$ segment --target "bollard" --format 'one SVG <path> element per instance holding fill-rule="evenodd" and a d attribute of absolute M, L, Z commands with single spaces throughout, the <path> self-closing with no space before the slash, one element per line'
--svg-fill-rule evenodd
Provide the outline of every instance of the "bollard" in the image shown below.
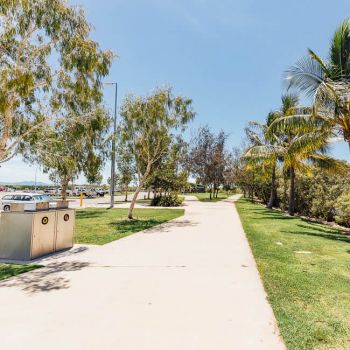
<path fill-rule="evenodd" d="M 80 207 L 84 206 L 83 205 L 83 194 L 81 191 L 80 196 Z"/>

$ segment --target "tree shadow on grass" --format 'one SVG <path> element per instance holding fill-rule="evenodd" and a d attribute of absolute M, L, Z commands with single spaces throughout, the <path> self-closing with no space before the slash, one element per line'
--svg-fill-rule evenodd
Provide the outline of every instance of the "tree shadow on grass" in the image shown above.
<path fill-rule="evenodd" d="M 118 232 L 118 233 L 123 234 L 134 233 L 142 231 L 146 231 L 146 233 L 166 232 L 175 227 L 181 227 L 194 226 L 198 225 L 188 220 L 181 220 L 177 219 L 172 221 L 151 219 L 145 220 L 130 220 L 126 220 L 111 222 L 110 225 L 114 227 Z"/>
<path fill-rule="evenodd" d="M 63 277 L 60 273 L 65 272 L 77 271 L 89 266 L 90 264 L 86 262 L 74 261 L 70 262 L 52 263 L 38 269 L 0 282 L 0 287 L 16 287 L 29 294 L 33 294 L 41 292 L 48 292 L 58 290 L 70 288 L 70 281 L 67 277 Z"/>
<path fill-rule="evenodd" d="M 350 243 L 350 236 L 346 235 L 342 231 L 335 229 L 323 227 L 317 224 L 311 223 L 307 224 L 309 225 L 303 224 L 297 224 L 297 226 L 303 229 L 307 229 L 307 231 L 280 231 L 282 232 L 292 234 L 303 235 L 317 237 L 335 241 L 345 242 L 346 243 Z"/>
<path fill-rule="evenodd" d="M 281 214 L 283 213 L 273 211 L 269 209 L 265 209 L 255 210 L 248 209 L 245 211 L 251 214 L 254 214 L 256 220 L 262 219 L 264 220 L 269 219 L 288 220 L 294 220 L 298 219 L 298 217 L 294 217 Z M 245 209 L 241 209 L 242 212 L 246 210 Z"/>
<path fill-rule="evenodd" d="M 126 220 L 114 221 L 110 222 L 109 225 L 116 229 L 118 232 L 123 234 L 127 233 L 131 233 L 145 230 L 156 225 L 158 225 L 164 222 L 165 221 L 153 219 L 143 220 L 136 220 L 138 219 L 133 220 L 125 219 Z"/>
<path fill-rule="evenodd" d="M 93 210 L 81 210 L 77 211 L 76 212 L 76 217 L 77 219 L 92 218 L 96 218 L 101 216 L 101 211 Z"/>

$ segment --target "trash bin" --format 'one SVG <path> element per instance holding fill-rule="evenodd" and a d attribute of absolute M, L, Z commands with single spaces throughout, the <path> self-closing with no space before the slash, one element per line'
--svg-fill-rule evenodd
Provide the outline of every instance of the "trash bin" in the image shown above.
<path fill-rule="evenodd" d="M 75 213 L 74 209 L 49 209 L 51 210 L 31 211 L 18 211 L 2 212 L 0 222 L 0 259 L 13 260 L 30 260 L 61 250 L 73 247 L 73 240 L 75 224 Z"/>

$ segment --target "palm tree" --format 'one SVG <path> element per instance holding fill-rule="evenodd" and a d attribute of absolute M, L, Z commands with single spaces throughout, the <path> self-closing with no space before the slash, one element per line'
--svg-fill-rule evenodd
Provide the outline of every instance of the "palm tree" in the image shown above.
<path fill-rule="evenodd" d="M 331 45 L 329 51 L 329 59 L 325 61 L 313 51 L 309 48 L 307 56 L 301 59 L 293 66 L 287 70 L 287 79 L 289 83 L 289 88 L 294 87 L 305 93 L 314 100 L 313 111 L 310 115 L 300 116 L 300 115 L 285 121 L 287 123 L 298 123 L 300 119 L 310 118 L 311 117 L 316 120 L 326 128 L 332 129 L 338 133 L 350 146 L 350 21 L 347 19 L 337 28 L 331 41 Z"/>
<path fill-rule="evenodd" d="M 303 123 L 298 124 L 299 128 L 288 124 L 280 123 L 284 120 L 297 115 L 303 115 L 310 111 L 308 108 L 298 106 L 299 100 L 297 96 L 292 94 L 287 94 L 282 96 L 282 106 L 277 112 L 270 113 L 267 128 L 264 132 L 269 143 L 254 144 L 247 152 L 247 156 L 257 159 L 273 160 L 283 162 L 284 171 L 289 172 L 290 181 L 290 185 L 288 205 L 288 213 L 293 216 L 295 212 L 295 186 L 296 172 L 305 172 L 310 171 L 313 164 L 331 169 L 344 164 L 326 155 L 328 140 L 330 135 L 330 131 L 319 127 L 319 123 L 305 119 Z"/>
<path fill-rule="evenodd" d="M 245 159 L 254 164 L 259 163 L 266 167 L 271 168 L 271 188 L 269 200 L 267 204 L 267 208 L 271 209 L 277 202 L 276 175 L 277 162 L 279 155 L 276 148 L 270 146 L 278 144 L 278 135 L 270 135 L 267 131 L 274 118 L 274 113 L 270 112 L 266 119 L 266 124 L 261 124 L 257 122 L 250 122 L 245 131 L 251 145 L 245 152 Z"/>

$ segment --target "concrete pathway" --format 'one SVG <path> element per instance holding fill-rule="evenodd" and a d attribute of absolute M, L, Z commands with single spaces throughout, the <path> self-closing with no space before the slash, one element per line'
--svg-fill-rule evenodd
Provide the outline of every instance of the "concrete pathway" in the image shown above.
<path fill-rule="evenodd" d="M 46 260 L 46 267 L 5 281 L 0 284 L 0 343 L 2 349 L 101 350 L 272 350 L 285 349 L 279 337 L 274 317 L 265 295 L 256 267 L 237 214 L 231 200 L 215 203 L 204 203 L 188 200 L 186 210 L 186 216 L 152 229 L 103 246 L 77 249 L 70 254 Z"/>

